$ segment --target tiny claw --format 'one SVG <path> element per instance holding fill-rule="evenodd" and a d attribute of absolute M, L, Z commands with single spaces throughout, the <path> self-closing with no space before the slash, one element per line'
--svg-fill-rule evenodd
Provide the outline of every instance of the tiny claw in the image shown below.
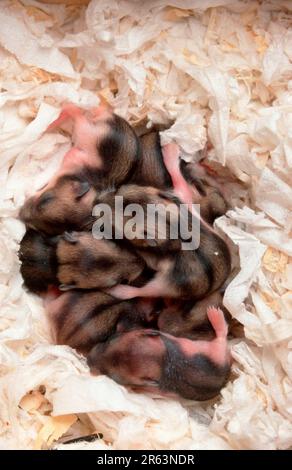
<path fill-rule="evenodd" d="M 159 331 L 151 330 L 146 332 L 142 335 L 144 336 L 148 336 L 153 337 L 160 336 L 160 332 Z"/>
<path fill-rule="evenodd" d="M 146 379 L 144 383 L 144 386 L 157 387 L 159 387 L 159 381 L 152 379 Z"/>
<path fill-rule="evenodd" d="M 72 289 L 75 289 L 76 286 L 73 284 L 69 285 L 71 284 L 66 285 L 68 284 L 60 284 L 59 286 L 59 290 L 65 292 Z"/>

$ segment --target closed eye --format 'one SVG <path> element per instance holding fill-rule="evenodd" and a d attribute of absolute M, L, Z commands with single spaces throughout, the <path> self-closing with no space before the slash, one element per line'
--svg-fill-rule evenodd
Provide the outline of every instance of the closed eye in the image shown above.
<path fill-rule="evenodd" d="M 54 198 L 53 194 L 49 193 L 44 193 L 39 199 L 37 205 L 39 210 L 40 209 L 41 209 L 50 202 L 54 199 Z"/>
<path fill-rule="evenodd" d="M 73 183 L 73 187 L 75 194 L 75 198 L 76 200 L 80 199 L 86 194 L 87 194 L 91 187 L 89 183 L 86 181 L 76 181 Z"/>

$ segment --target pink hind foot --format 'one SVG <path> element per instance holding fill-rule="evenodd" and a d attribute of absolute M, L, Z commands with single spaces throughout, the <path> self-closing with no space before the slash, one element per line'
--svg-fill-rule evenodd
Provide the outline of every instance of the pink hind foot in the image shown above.
<path fill-rule="evenodd" d="M 211 323 L 214 330 L 217 338 L 226 338 L 228 333 L 228 329 L 226 321 L 223 312 L 220 308 L 216 308 L 215 306 L 209 306 L 207 309 L 207 314 L 208 318 Z"/>
<path fill-rule="evenodd" d="M 225 366 L 230 365 L 231 361 L 231 357 L 230 352 L 228 346 L 227 338 L 228 330 L 227 324 L 223 313 L 221 309 L 213 306 L 207 307 L 207 315 L 213 327 L 216 334 L 216 338 L 212 341 L 208 343 L 208 357 L 212 360 L 219 365 Z"/>
<path fill-rule="evenodd" d="M 58 117 L 58 118 L 51 123 L 48 127 L 48 130 L 54 129 L 59 126 L 66 121 L 71 118 L 74 119 L 81 116 L 82 114 L 82 110 L 76 105 L 72 103 L 67 103 L 62 106 L 62 108 L 61 112 Z"/>
<path fill-rule="evenodd" d="M 94 122 L 99 119 L 111 114 L 110 108 L 103 104 L 97 107 L 91 108 L 88 110 L 83 109 L 72 103 L 65 103 L 62 107 L 60 114 L 57 119 L 52 122 L 48 127 L 48 130 L 50 130 L 60 126 L 61 124 L 70 119 L 77 121 L 82 119 L 87 120 Z"/>

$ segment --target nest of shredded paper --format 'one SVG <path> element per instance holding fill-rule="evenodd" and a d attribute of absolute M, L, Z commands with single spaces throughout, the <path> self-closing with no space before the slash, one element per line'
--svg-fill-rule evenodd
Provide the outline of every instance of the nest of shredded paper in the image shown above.
<path fill-rule="evenodd" d="M 0 283 L 0 448 L 63 448 L 62 441 L 95 432 L 103 435 L 92 443 L 67 444 L 67 448 L 120 449 L 192 449 L 209 448 L 232 449 L 285 449 L 292 445 L 292 353 L 288 351 L 292 343 L 292 242 L 288 235 L 291 230 L 292 180 L 292 54 L 291 1 L 186 0 L 123 1 L 91 0 L 65 0 L 63 5 L 41 3 L 33 0 L 2 0 L 0 7 L 0 124 L 1 172 Z M 58 114 L 62 101 L 69 100 L 84 106 L 98 104 L 100 99 L 110 102 L 117 112 L 134 124 L 163 124 L 169 128 L 160 134 L 163 144 L 174 139 L 181 147 L 185 157 L 192 159 L 208 140 L 212 147 L 208 157 L 227 166 L 247 190 L 234 195 L 234 209 L 216 221 L 217 228 L 224 232 L 238 254 L 238 271 L 226 291 L 224 302 L 230 312 L 244 327 L 244 337 L 232 340 L 233 376 L 217 400 L 203 404 L 135 394 L 104 376 L 91 377 L 84 359 L 69 347 L 53 345 L 40 299 L 23 290 L 17 254 L 18 244 L 24 233 L 24 227 L 16 216 L 26 197 L 42 186 L 54 173 L 70 143 L 68 138 L 60 133 L 43 133 L 47 126 Z"/>

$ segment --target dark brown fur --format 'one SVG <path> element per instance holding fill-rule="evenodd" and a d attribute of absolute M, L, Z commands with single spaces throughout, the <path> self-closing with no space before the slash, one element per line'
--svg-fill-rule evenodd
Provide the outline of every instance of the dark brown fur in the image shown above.
<path fill-rule="evenodd" d="M 159 134 L 156 130 L 140 137 L 142 153 L 142 157 L 139 161 L 130 183 L 142 186 L 152 186 L 164 190 L 168 190 L 173 188 L 171 178 L 165 166 L 162 153 Z M 200 201 L 195 201 L 200 203 L 201 216 L 209 223 L 213 223 L 216 218 L 226 213 L 228 206 L 219 188 L 220 186 L 214 177 L 207 176 L 206 171 L 199 163 L 181 161 L 180 162 L 180 169 L 186 181 L 195 187 L 201 195 Z"/>
<path fill-rule="evenodd" d="M 216 185 L 216 178 L 206 180 L 204 177 L 205 172 L 199 163 L 188 162 L 181 160 L 180 167 L 182 173 L 187 182 L 194 186 L 197 189 L 201 196 L 200 200 L 195 201 L 200 204 L 200 213 L 203 219 L 212 224 L 216 218 L 225 214 L 228 209 L 228 204 L 219 188 L 219 184 Z"/>
<path fill-rule="evenodd" d="M 46 191 L 38 198 L 29 198 L 21 209 L 19 214 L 20 218 L 26 225 L 49 235 L 54 235 L 59 234 L 66 230 L 78 230 L 83 226 L 87 224 L 91 216 L 94 199 L 96 192 L 88 183 L 81 173 L 77 174 L 68 174 L 60 177 L 57 181 L 54 187 Z M 90 191 L 92 194 L 92 202 L 89 202 L 85 195 Z"/>
<path fill-rule="evenodd" d="M 38 293 L 45 292 L 51 284 L 57 286 L 61 284 L 61 289 L 75 288 L 90 289 L 95 288 L 105 289 L 122 282 L 132 282 L 136 280 L 138 286 L 143 282 L 145 263 L 141 257 L 125 248 L 120 247 L 110 240 L 95 240 L 90 233 L 82 232 L 65 232 L 63 236 L 49 237 L 33 230 L 29 229 L 20 244 L 19 255 L 21 263 L 21 270 L 25 286 L 33 292 Z M 150 274 L 145 270 L 146 279 Z"/>
<path fill-rule="evenodd" d="M 52 323 L 57 344 L 66 344 L 85 354 L 89 352 L 93 346 L 100 342 L 106 341 L 110 336 L 116 332 L 116 327 L 120 317 L 124 315 L 129 315 L 131 311 L 133 302 L 129 301 L 118 301 L 109 295 L 101 292 L 93 291 L 88 292 L 77 290 L 64 293 L 47 306 L 49 318 Z"/>
<path fill-rule="evenodd" d="M 151 186 L 162 189 L 167 189 L 172 187 L 172 183 L 163 161 L 160 142 L 159 133 L 155 131 L 144 135 L 140 139 L 142 153 L 142 157 L 139 161 L 132 177 L 130 183 L 142 186 Z"/>
<path fill-rule="evenodd" d="M 74 232 L 70 233 L 66 233 L 61 237 L 57 247 L 57 254 L 58 266 L 57 277 L 65 290 L 67 286 L 82 289 L 103 289 L 111 287 L 118 283 L 124 282 L 129 283 L 139 277 L 145 266 L 144 260 L 134 253 L 124 248 L 121 248 L 113 242 L 108 240 L 96 240 L 90 233 L 82 232 Z"/>
<path fill-rule="evenodd" d="M 157 224 L 150 227 L 151 239 L 146 237 L 144 229 L 146 226 L 147 206 L 160 204 L 163 208 L 167 207 L 174 216 L 172 220 L 176 226 L 178 222 L 177 212 L 171 209 L 176 207 L 177 199 L 172 199 L 171 193 L 163 192 L 156 188 L 152 187 L 143 187 L 132 184 L 127 185 L 122 185 L 119 189 L 102 193 L 96 200 L 96 204 L 103 203 L 109 205 L 113 216 L 113 227 L 116 232 L 121 234 L 130 241 L 131 245 L 137 248 L 146 248 L 150 247 L 152 251 L 163 252 L 178 251 L 181 247 L 181 239 L 170 239 L 170 224 L 171 220 L 168 215 L 166 219 L 166 238 L 163 238 L 163 234 L 159 233 Z M 128 236 L 125 226 L 132 217 L 132 215 L 118 219 L 116 225 L 115 208 L 115 197 L 123 197 L 123 203 L 122 210 L 131 204 L 138 204 L 142 207 L 144 216 L 143 224 L 137 226 L 137 237 L 133 239 Z"/>
<path fill-rule="evenodd" d="M 86 291 L 78 289 L 63 293 L 59 297 L 47 302 L 47 312 L 52 325 L 56 344 L 66 344 L 74 348 L 79 352 L 87 355 L 94 346 L 98 343 L 107 341 L 113 335 L 118 332 L 140 328 L 144 328 L 151 323 L 150 318 L 155 307 L 154 304 L 145 305 L 143 302 L 134 300 L 126 301 L 120 301 L 103 292 L 95 291 Z"/>
<path fill-rule="evenodd" d="M 55 246 L 55 240 L 48 238 L 30 228 L 25 234 L 20 243 L 19 252 L 19 258 L 21 262 L 20 270 L 24 281 L 24 285 L 31 291 L 38 294 L 46 291 L 49 285 L 58 285 L 57 272 L 57 260 Z"/>
<path fill-rule="evenodd" d="M 222 304 L 222 294 L 218 291 L 217 291 L 203 299 L 195 302 L 191 299 L 189 302 L 177 301 L 173 301 L 159 312 L 157 324 L 160 331 L 170 334 L 176 337 L 181 337 L 194 340 L 203 339 L 214 339 L 214 331 L 207 315 L 207 307 L 211 305 L 221 308 L 225 315 L 225 319 L 229 321 L 229 317 Z"/>
<path fill-rule="evenodd" d="M 66 174 L 59 177 L 53 186 L 30 198 L 26 201 L 20 212 L 20 218 L 28 226 L 52 235 L 61 233 L 65 230 L 78 230 L 86 225 L 90 221 L 92 209 L 94 204 L 94 195 L 105 188 L 121 184 L 130 178 L 140 157 L 141 150 L 139 140 L 131 126 L 122 118 L 113 113 L 110 118 L 104 120 L 109 130 L 103 137 L 96 141 L 96 151 L 99 158 L 102 162 L 102 167 L 95 167 L 91 159 L 87 160 L 91 163 L 86 163 L 86 158 L 80 161 L 79 165 L 75 160 L 71 170 L 66 164 Z"/>
<path fill-rule="evenodd" d="M 97 344 L 91 351 L 88 357 L 88 363 L 93 373 L 102 373 L 108 375 L 119 383 L 140 389 L 169 394 L 179 395 L 185 398 L 196 400 L 207 400 L 216 396 L 227 381 L 230 373 L 230 360 L 226 339 L 227 331 L 221 330 L 221 334 L 216 331 L 216 338 L 210 342 L 188 340 L 175 338 L 155 330 L 144 329 L 115 335 L 105 342 Z"/>
<path fill-rule="evenodd" d="M 129 239 L 129 243 L 139 250 L 139 254 L 144 258 L 148 266 L 157 271 L 159 276 L 159 282 L 164 282 L 164 290 L 156 292 L 152 282 L 153 294 L 151 289 L 146 293 L 144 288 L 140 291 L 132 289 L 133 296 L 146 296 L 179 297 L 199 299 L 220 288 L 230 274 L 231 264 L 230 254 L 226 244 L 210 227 L 200 224 L 200 243 L 198 249 L 188 250 L 181 250 L 182 242 L 181 238 L 170 239 L 171 218 L 167 220 L 166 238 L 161 238 L 161 234 L 157 232 L 157 225 L 153 226 L 153 238 L 140 238 Z M 99 200 L 110 205 L 114 214 L 115 196 L 123 196 L 124 207 L 131 203 L 139 203 L 147 214 L 147 204 L 159 204 L 163 207 L 173 207 L 172 213 L 181 202 L 170 192 L 161 191 L 156 188 L 148 187 L 141 188 L 135 185 L 123 185 L 115 192 L 110 192 L 103 195 Z M 126 239 L 128 235 L 124 228 L 130 217 L 121 219 L 117 228 L 120 233 L 124 232 Z M 142 227 L 139 227 L 139 232 L 143 237 L 146 224 L 146 215 Z M 130 298 L 131 288 L 126 286 L 122 289 L 129 292 L 129 296 L 120 298 Z M 172 221 L 177 225 L 180 221 L 176 215 Z M 119 296 L 116 290 L 112 294 Z"/>

